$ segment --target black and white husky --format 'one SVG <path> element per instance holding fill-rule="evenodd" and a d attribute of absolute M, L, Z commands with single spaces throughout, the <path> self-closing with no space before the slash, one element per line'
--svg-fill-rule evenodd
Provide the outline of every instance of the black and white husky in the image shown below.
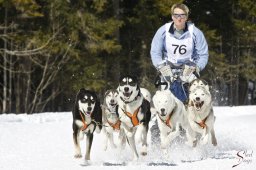
<path fill-rule="evenodd" d="M 100 103 L 95 92 L 81 88 L 83 89 L 80 89 L 76 96 L 75 104 L 73 108 L 72 115 L 73 113 L 73 138 L 75 149 L 75 153 L 74 157 L 76 158 L 80 158 L 82 157 L 80 145 L 80 140 L 82 140 L 84 136 L 85 133 L 86 135 L 86 149 L 85 160 L 90 160 L 90 153 L 93 140 L 93 133 L 95 132 L 100 133 L 102 126 L 102 111 L 100 105 Z"/>
<path fill-rule="evenodd" d="M 103 115 L 102 117 L 103 129 L 102 131 L 105 137 L 104 146 L 104 150 L 106 150 L 108 146 L 108 142 L 110 142 L 110 146 L 113 148 L 116 148 L 116 144 L 114 142 L 114 134 L 115 132 L 118 133 L 118 141 L 124 148 L 125 142 L 125 138 L 121 122 L 119 118 L 118 109 L 118 102 L 117 104 L 118 96 L 118 91 L 115 89 L 109 89 L 111 90 L 107 90 L 104 97 L 104 102 L 102 106 Z"/>
<path fill-rule="evenodd" d="M 139 139 L 142 143 L 142 149 L 141 154 L 146 156 L 147 152 L 147 139 L 148 127 L 151 116 L 150 108 L 150 104 L 142 95 L 140 91 L 140 88 L 136 77 L 128 75 L 127 75 L 125 76 L 120 77 L 119 82 L 118 90 L 119 94 L 118 101 L 119 108 L 118 109 L 119 116 L 121 121 L 127 128 L 123 128 L 125 132 L 129 144 L 132 150 L 134 156 L 134 160 L 137 160 L 139 156 L 136 148 L 135 139 L 135 132 L 137 131 L 136 137 L 138 135 Z"/>

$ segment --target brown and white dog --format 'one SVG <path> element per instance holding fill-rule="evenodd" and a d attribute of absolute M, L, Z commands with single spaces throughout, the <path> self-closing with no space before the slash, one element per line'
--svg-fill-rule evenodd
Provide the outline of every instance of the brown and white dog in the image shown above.
<path fill-rule="evenodd" d="M 137 130 L 137 132 L 136 137 L 138 135 L 142 143 L 142 149 L 141 154 L 146 156 L 147 152 L 147 138 L 149 122 L 151 117 L 150 107 L 150 103 L 142 96 L 137 78 L 133 76 L 127 75 L 120 77 L 119 82 L 118 90 L 119 94 L 118 101 L 118 111 L 120 119 L 123 125 L 124 125 L 128 128 L 123 128 L 125 132 L 128 142 L 132 150 L 134 156 L 134 160 L 137 160 L 139 158 L 135 142 L 135 134 Z"/>

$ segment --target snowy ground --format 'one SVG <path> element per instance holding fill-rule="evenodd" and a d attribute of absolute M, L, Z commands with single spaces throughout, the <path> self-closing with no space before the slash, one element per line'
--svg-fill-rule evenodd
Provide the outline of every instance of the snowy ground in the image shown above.
<path fill-rule="evenodd" d="M 198 147 L 194 149 L 184 145 L 182 141 L 177 139 L 170 147 L 168 155 L 164 155 L 157 145 L 150 145 L 147 157 L 140 157 L 139 161 L 135 162 L 131 162 L 132 156 L 129 146 L 121 151 L 117 149 L 109 149 L 103 152 L 103 138 L 102 134 L 95 135 L 94 141 L 91 154 L 91 165 L 87 167 L 81 165 L 84 159 L 73 159 L 74 152 L 73 145 L 71 124 L 72 120 L 71 112 L 59 113 L 46 113 L 30 115 L 23 114 L 17 115 L 12 114 L 6 115 L 0 115 L 0 170 L 64 170 L 103 169 L 148 169 L 170 169 L 174 170 L 179 169 L 203 169 L 212 170 L 221 169 L 225 170 L 230 169 L 255 169 L 256 165 L 256 106 L 244 106 L 242 107 L 214 107 L 215 114 L 217 118 L 215 126 L 216 135 L 218 142 L 218 146 L 214 147 L 210 145 Z M 82 149 L 84 155 L 84 144 L 82 140 Z M 238 166 L 231 168 L 238 163 Z"/>

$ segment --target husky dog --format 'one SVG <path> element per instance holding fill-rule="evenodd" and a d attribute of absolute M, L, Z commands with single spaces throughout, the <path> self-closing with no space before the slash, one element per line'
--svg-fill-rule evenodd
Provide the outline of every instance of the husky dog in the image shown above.
<path fill-rule="evenodd" d="M 90 160 L 90 153 L 93 140 L 93 133 L 95 132 L 100 133 L 102 126 L 102 111 L 100 105 L 100 103 L 95 92 L 81 88 L 83 89 L 80 89 L 76 96 L 76 98 L 72 113 L 73 115 L 73 138 L 75 149 L 75 153 L 74 157 L 76 158 L 80 158 L 82 157 L 79 139 L 83 139 L 84 134 L 86 134 L 86 149 L 85 160 Z"/>
<path fill-rule="evenodd" d="M 113 148 L 116 148 L 116 146 L 113 139 L 114 132 L 118 132 L 119 134 L 120 144 L 121 142 L 124 147 L 125 142 L 124 133 L 122 129 L 120 128 L 122 127 L 121 122 L 119 118 L 118 111 L 118 105 L 117 101 L 118 97 L 118 92 L 116 89 L 113 89 L 106 91 L 104 98 L 103 111 L 102 121 L 103 123 L 103 132 L 106 138 L 104 149 L 105 150 L 106 150 L 108 145 L 108 141 L 110 142 L 110 146 Z"/>
<path fill-rule="evenodd" d="M 147 140 L 148 126 L 151 116 L 150 107 L 150 103 L 146 100 L 145 100 L 140 91 L 139 85 L 137 80 L 136 77 L 130 76 L 131 75 L 128 75 L 120 77 L 119 82 L 118 90 L 119 92 L 118 104 L 119 106 L 118 111 L 121 122 L 128 128 L 123 128 L 125 132 L 128 142 L 132 150 L 134 156 L 134 160 L 138 160 L 138 154 L 135 143 L 135 133 L 137 129 L 138 135 L 139 137 L 142 142 L 142 150 L 141 154 L 146 156 L 147 152 Z"/>
<path fill-rule="evenodd" d="M 153 97 L 154 110 L 153 108 L 151 108 L 152 112 L 155 112 L 157 117 L 157 121 L 159 128 L 160 132 L 161 148 L 164 149 L 170 144 L 173 139 L 180 135 L 180 128 L 179 130 L 180 125 L 185 129 L 189 128 L 187 120 L 185 117 L 186 112 L 184 104 L 178 99 L 168 90 L 163 90 L 161 91 L 156 91 L 156 93 Z"/>
<path fill-rule="evenodd" d="M 215 135 L 214 127 L 215 117 L 213 112 L 211 95 L 207 87 L 207 85 L 202 84 L 198 85 L 200 86 L 194 87 L 193 87 L 189 94 L 188 113 L 188 120 L 191 127 L 193 131 L 190 133 L 190 137 L 191 135 L 190 141 L 193 146 L 196 146 L 197 142 L 196 135 L 199 134 L 201 135 L 200 143 L 203 144 L 207 144 L 210 139 L 212 143 L 215 147 L 217 145 L 217 141 Z"/>
<path fill-rule="evenodd" d="M 193 80 L 190 84 L 189 91 L 191 92 L 192 91 L 199 86 L 205 88 L 209 93 L 210 91 L 210 89 L 208 84 L 205 80 L 201 79 L 197 79 Z"/>

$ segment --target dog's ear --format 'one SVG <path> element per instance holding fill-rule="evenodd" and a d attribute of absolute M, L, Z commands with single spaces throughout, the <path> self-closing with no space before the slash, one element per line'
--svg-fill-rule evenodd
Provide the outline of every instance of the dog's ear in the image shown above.
<path fill-rule="evenodd" d="M 106 97 L 110 92 L 110 90 L 107 90 L 104 95 Z"/>
<path fill-rule="evenodd" d="M 81 92 L 85 92 L 86 91 L 85 88 L 82 88 L 79 90 L 79 94 Z"/>

